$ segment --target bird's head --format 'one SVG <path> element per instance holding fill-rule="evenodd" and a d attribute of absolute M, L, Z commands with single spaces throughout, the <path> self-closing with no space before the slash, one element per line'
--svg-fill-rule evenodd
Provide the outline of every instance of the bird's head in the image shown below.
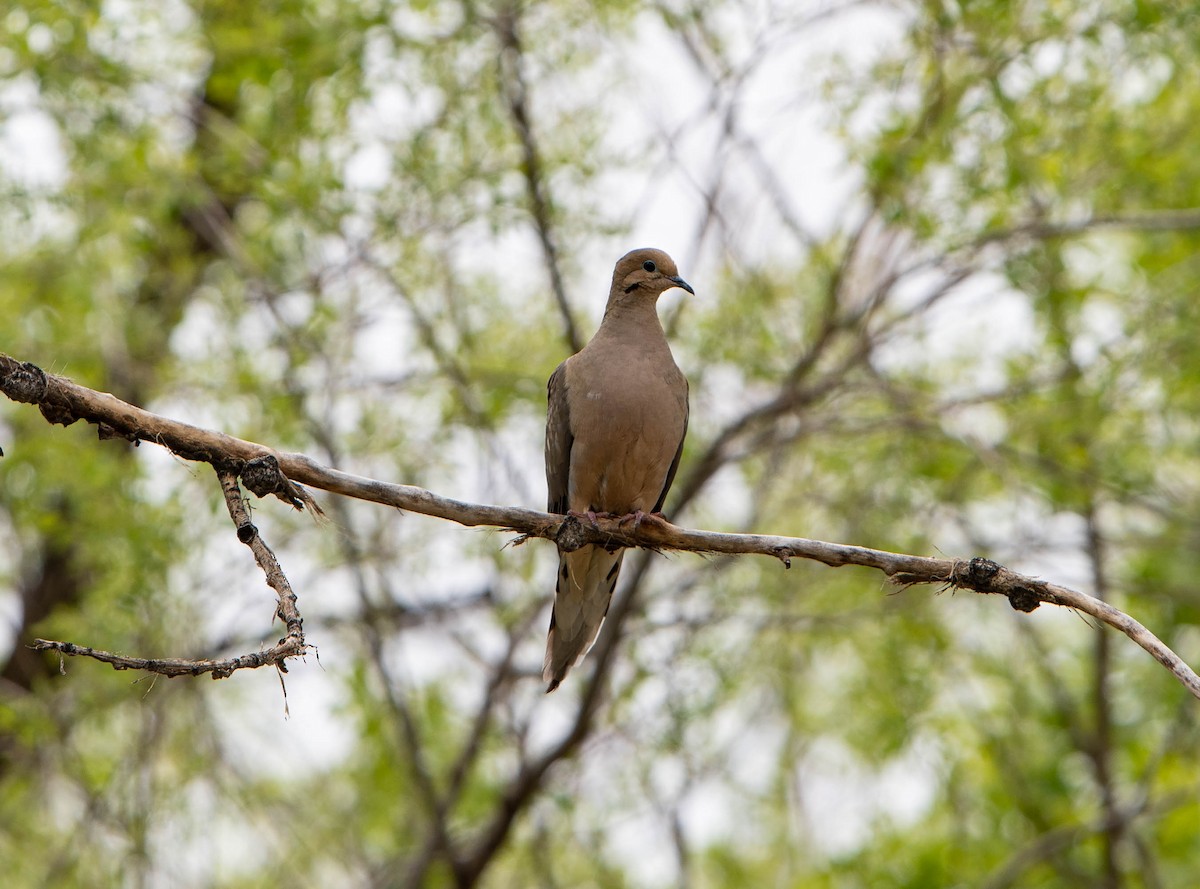
<path fill-rule="evenodd" d="M 638 294 L 655 298 L 664 291 L 678 286 L 694 295 L 694 289 L 679 276 L 675 263 L 664 251 L 650 248 L 632 250 L 620 259 L 615 267 L 612 288 L 613 295 L 621 294 L 630 295 Z"/>

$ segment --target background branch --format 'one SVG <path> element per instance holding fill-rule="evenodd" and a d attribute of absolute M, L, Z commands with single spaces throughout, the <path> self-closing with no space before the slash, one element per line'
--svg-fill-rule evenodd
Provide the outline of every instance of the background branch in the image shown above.
<path fill-rule="evenodd" d="M 529 104 L 528 88 L 523 71 L 523 50 L 519 30 L 519 6 L 515 4 L 496 14 L 493 23 L 502 51 L 500 55 L 500 80 L 513 126 L 521 145 L 522 170 L 533 223 L 535 227 L 557 306 L 562 320 L 566 342 L 571 352 L 577 352 L 585 345 L 572 314 L 563 281 L 558 246 L 554 234 L 553 209 L 546 184 L 542 153 L 536 140 Z"/>

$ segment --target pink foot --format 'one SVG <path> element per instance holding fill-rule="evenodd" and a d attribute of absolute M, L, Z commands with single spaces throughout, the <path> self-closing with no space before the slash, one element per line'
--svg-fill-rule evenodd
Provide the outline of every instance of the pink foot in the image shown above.
<path fill-rule="evenodd" d="M 660 512 L 647 513 L 641 510 L 637 510 L 620 518 L 620 525 L 632 524 L 635 531 L 644 523 L 661 528 L 670 524 L 663 514 Z"/>
<path fill-rule="evenodd" d="M 617 518 L 616 514 L 605 512 L 597 512 L 589 509 L 583 512 L 577 512 L 570 509 L 567 514 L 580 520 L 585 520 L 595 528 L 597 525 L 597 519 L 608 519 Z"/>

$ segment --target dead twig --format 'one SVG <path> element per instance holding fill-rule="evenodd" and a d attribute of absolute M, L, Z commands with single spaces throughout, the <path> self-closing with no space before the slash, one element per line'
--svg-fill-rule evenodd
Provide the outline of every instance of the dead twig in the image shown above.
<path fill-rule="evenodd" d="M 237 529 L 238 539 L 249 547 L 278 597 L 276 615 L 286 626 L 286 634 L 275 645 L 265 650 L 225 659 L 141 658 L 122 655 L 69 642 L 41 639 L 36 639 L 31 647 L 35 650 L 54 650 L 65 656 L 81 656 L 107 663 L 117 670 L 139 670 L 171 677 L 210 674 L 213 679 L 226 678 L 238 670 L 274 665 L 282 674 L 287 672 L 286 659 L 304 654 L 307 650 L 303 632 L 303 622 L 297 607 L 295 594 L 274 555 L 250 520 L 235 474 L 227 469 L 217 469 L 228 511 Z"/>

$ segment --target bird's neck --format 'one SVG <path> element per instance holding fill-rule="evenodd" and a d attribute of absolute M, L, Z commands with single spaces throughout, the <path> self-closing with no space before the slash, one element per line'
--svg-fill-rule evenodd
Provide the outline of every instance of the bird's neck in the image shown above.
<path fill-rule="evenodd" d="M 656 300 L 643 297 L 630 299 L 614 293 L 610 297 L 601 324 L 596 336 L 615 336 L 625 339 L 660 341 L 666 342 L 665 335 L 657 313 Z"/>

